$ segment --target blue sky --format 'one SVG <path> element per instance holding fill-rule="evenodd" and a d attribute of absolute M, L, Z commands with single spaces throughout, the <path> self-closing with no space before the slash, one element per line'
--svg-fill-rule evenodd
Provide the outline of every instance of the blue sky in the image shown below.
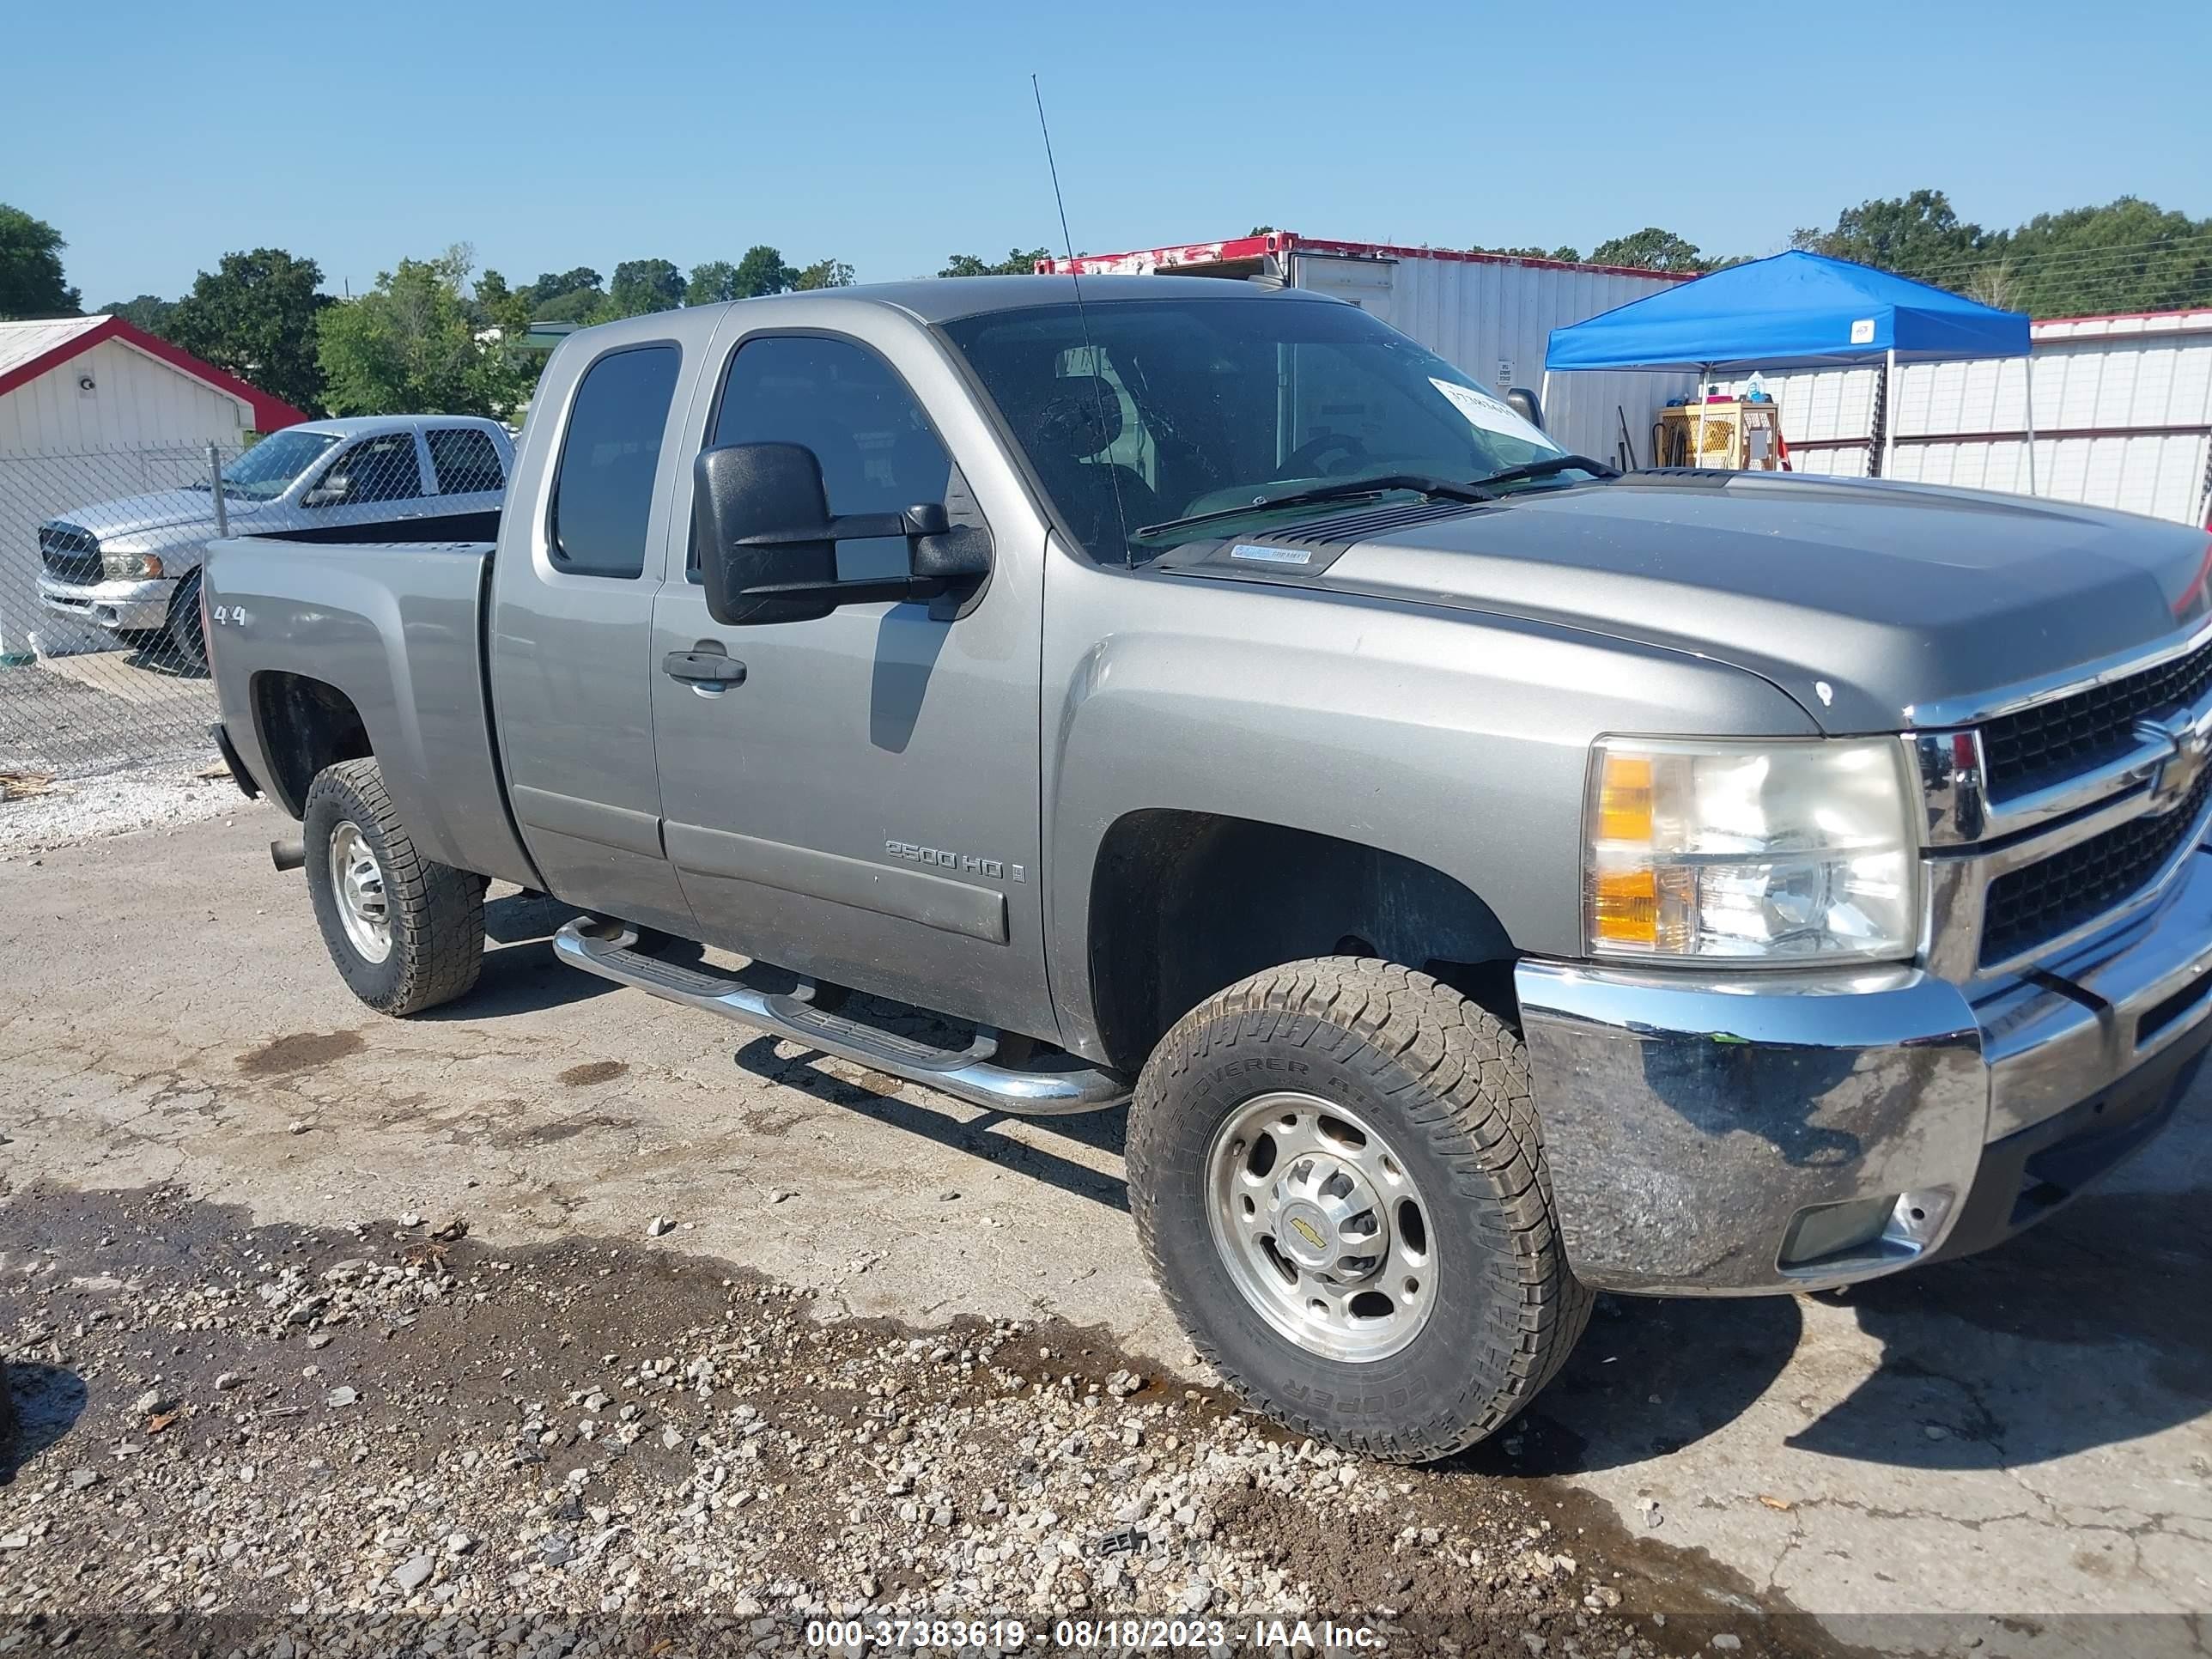
<path fill-rule="evenodd" d="M 1719 28 L 1672 4 L 1155 3 L 681 5 L 542 0 L 524 10 L 446 3 L 204 10 L 125 0 L 88 16 L 55 6 L 26 9 L 7 25 L 13 67 L 0 112 L 0 197 L 56 224 L 88 306 L 149 291 L 173 298 L 226 250 L 274 244 L 319 260 L 332 291 L 459 240 L 516 283 L 545 270 L 657 255 L 684 267 L 769 241 L 795 264 L 835 254 L 870 281 L 932 273 L 948 253 L 1060 241 L 1027 77 L 1042 76 L 1076 244 L 1092 252 L 1237 234 L 1261 221 L 1317 235 L 1406 242 L 1578 245 L 1656 222 L 1714 252 L 1762 253 L 1858 200 L 1932 185 L 1984 225 L 2133 192 L 2200 216 L 2212 213 L 2212 120 L 2203 102 L 2212 13 L 2203 0 L 2158 0 L 2100 13 L 2076 4 L 1743 5 Z M 1669 138 L 1691 111 L 1747 118 L 1684 145 Z"/>

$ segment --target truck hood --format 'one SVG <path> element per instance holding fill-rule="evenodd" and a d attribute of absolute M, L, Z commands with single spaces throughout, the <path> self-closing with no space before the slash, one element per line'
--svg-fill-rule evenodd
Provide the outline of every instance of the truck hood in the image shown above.
<path fill-rule="evenodd" d="M 1365 540 L 1348 520 L 1313 524 L 1290 543 L 1318 549 L 1308 568 L 1245 562 L 1240 571 L 1381 597 L 1545 620 L 1729 662 L 1774 682 L 1832 734 L 1892 731 L 1915 724 L 1915 708 L 1972 697 L 2167 640 L 2212 611 L 2207 580 L 2212 544 L 2204 532 L 2116 512 L 1992 494 L 1883 482 L 1797 478 L 1782 474 L 1655 474 L 1517 497 L 1471 512 L 1382 508 L 1361 515 L 1376 528 Z M 1227 544 L 1206 560 L 1212 574 L 1231 567 Z"/>
<path fill-rule="evenodd" d="M 138 533 L 202 523 L 212 529 L 215 520 L 211 494 L 204 490 L 178 489 L 87 504 L 59 514 L 48 522 L 68 523 L 88 531 L 104 541 Z M 234 520 L 261 511 L 274 503 L 243 501 L 233 496 L 225 502 L 228 517 Z"/>

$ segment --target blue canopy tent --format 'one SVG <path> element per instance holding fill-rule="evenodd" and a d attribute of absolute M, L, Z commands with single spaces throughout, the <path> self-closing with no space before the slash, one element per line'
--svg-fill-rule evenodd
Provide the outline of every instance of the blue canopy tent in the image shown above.
<path fill-rule="evenodd" d="M 1818 254 L 1794 251 L 1729 267 L 1550 333 L 1545 373 L 1630 368 L 1712 373 L 1857 367 L 1881 361 L 1892 410 L 1899 363 L 1977 358 L 2029 357 L 2031 319 L 2026 313 L 2001 311 L 1929 285 Z M 2034 489 L 2031 358 L 2027 456 L 2029 488 Z M 1894 446 L 1894 420 L 1886 424 L 1882 471 L 1888 474 Z"/>

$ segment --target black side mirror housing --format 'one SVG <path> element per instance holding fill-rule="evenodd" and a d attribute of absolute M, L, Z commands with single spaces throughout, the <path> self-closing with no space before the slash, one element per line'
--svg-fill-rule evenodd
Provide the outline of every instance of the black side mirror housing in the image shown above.
<path fill-rule="evenodd" d="M 1516 386 L 1506 389 L 1504 400 L 1516 413 L 1540 431 L 1546 430 L 1540 402 L 1536 393 L 1527 387 Z"/>
<path fill-rule="evenodd" d="M 836 555 L 820 465 L 813 452 L 799 445 L 755 442 L 704 450 L 694 463 L 693 518 L 709 615 L 728 626 L 811 620 L 831 613 L 833 603 L 757 596 L 750 590 L 799 583 L 819 586 L 836 581 Z"/>
<path fill-rule="evenodd" d="M 989 533 L 979 526 L 952 526 L 943 503 L 921 503 L 895 514 L 830 515 L 818 458 L 805 446 L 763 441 L 702 451 L 694 466 L 694 527 L 709 614 L 726 626 L 758 625 L 817 619 L 848 604 L 932 599 L 933 614 L 961 615 L 979 594 L 992 562 Z M 837 541 L 902 536 L 909 544 L 909 575 L 902 579 L 842 581 L 836 576 Z"/>

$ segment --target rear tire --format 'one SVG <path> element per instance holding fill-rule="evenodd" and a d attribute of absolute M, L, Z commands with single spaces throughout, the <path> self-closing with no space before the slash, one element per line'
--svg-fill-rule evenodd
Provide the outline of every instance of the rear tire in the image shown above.
<path fill-rule="evenodd" d="M 374 757 L 341 763 L 319 773 L 308 791 L 303 820 L 307 877 L 317 920 L 333 962 L 350 988 L 368 1006 L 388 1015 L 406 1016 L 453 1000 L 472 988 L 479 974 L 484 936 L 483 878 L 420 857 L 392 808 Z"/>
<path fill-rule="evenodd" d="M 1521 1039 L 1495 1017 L 1426 975 L 1378 960 L 1334 957 L 1295 963 L 1249 978 L 1192 1011 L 1162 1041 L 1142 1073 L 1129 1118 L 1127 1152 L 1132 1207 L 1153 1273 L 1197 1348 L 1254 1407 L 1295 1430 L 1364 1455 L 1408 1463 L 1443 1457 L 1498 1431 L 1553 1378 L 1587 1324 L 1594 1298 L 1566 1267 Z"/>

